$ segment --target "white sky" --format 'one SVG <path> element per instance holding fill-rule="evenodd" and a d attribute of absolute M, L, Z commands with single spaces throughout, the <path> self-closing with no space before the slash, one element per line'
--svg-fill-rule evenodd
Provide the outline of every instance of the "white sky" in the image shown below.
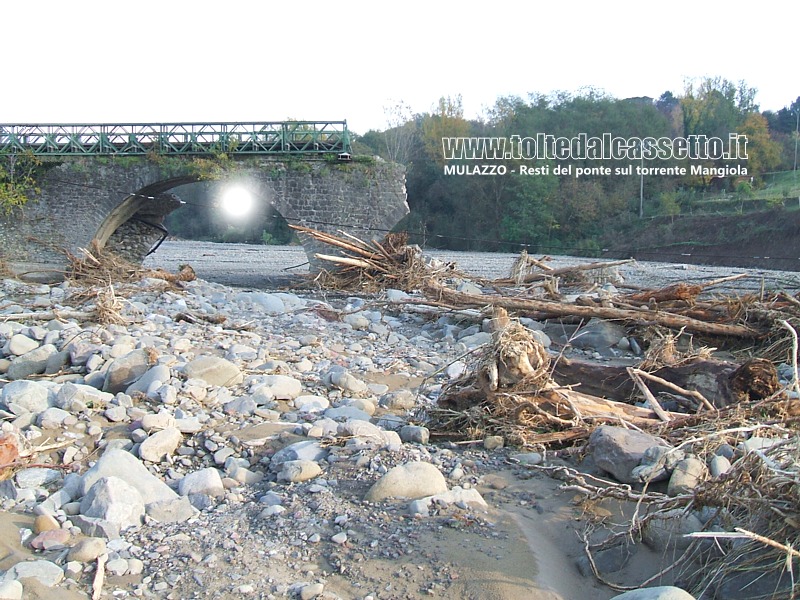
<path fill-rule="evenodd" d="M 440 96 L 462 94 L 467 118 L 477 117 L 500 96 L 597 87 L 616 97 L 659 96 L 667 90 L 680 94 L 685 77 L 720 76 L 757 87 L 760 108 L 778 110 L 799 97 L 798 56 L 800 4 L 794 1 L 726 2 L 674 0 L 667 2 L 605 1 L 543 2 L 406 0 L 402 2 L 268 0 L 136 0 L 129 2 L 86 0 L 5 0 L 0 3 L 0 37 L 5 54 L 0 66 L 0 123 L 220 122 L 224 121 L 347 120 L 351 131 L 385 128 L 384 106 L 401 99 L 416 112 L 430 111 Z"/>

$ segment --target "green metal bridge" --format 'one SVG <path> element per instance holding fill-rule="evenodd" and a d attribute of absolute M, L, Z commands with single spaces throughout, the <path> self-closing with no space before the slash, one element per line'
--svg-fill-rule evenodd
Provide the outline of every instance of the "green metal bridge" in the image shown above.
<path fill-rule="evenodd" d="M 31 152 L 35 155 L 54 156 L 138 156 L 151 154 L 166 155 L 202 155 L 221 151 L 235 155 L 285 155 L 289 154 L 314 155 L 333 153 L 342 158 L 350 158 L 351 143 L 346 121 L 284 121 L 278 122 L 139 124 L 0 124 L 0 155 Z"/>

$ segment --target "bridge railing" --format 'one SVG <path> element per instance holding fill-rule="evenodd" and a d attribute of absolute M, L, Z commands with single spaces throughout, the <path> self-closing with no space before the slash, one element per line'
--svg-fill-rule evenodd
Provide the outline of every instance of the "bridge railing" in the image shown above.
<path fill-rule="evenodd" d="M 260 122 L 145 124 L 0 124 L 0 154 L 31 152 L 37 155 L 64 156 L 87 155 L 146 155 L 150 153 L 165 155 L 199 155 L 222 151 L 233 154 L 296 154 L 351 153 L 351 146 L 346 121 L 284 121 L 280 122 Z"/>

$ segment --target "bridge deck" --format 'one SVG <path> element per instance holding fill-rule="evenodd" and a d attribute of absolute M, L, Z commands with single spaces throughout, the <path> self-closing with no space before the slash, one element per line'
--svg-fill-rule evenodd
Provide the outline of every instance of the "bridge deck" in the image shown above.
<path fill-rule="evenodd" d="M 152 153 L 167 155 L 201 155 L 220 151 L 245 155 L 351 153 L 350 136 L 345 121 L 284 121 L 280 122 L 140 124 L 0 124 L 0 155 L 30 152 L 36 155 L 64 156 L 87 155 L 145 155 Z"/>

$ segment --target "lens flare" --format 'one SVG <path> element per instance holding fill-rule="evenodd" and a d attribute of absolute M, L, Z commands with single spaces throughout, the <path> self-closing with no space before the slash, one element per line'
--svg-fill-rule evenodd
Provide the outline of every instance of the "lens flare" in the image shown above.
<path fill-rule="evenodd" d="M 236 187 L 228 190 L 222 195 L 222 208 L 230 217 L 242 217 L 246 215 L 251 211 L 253 203 L 253 198 L 249 191 L 240 187 Z"/>

